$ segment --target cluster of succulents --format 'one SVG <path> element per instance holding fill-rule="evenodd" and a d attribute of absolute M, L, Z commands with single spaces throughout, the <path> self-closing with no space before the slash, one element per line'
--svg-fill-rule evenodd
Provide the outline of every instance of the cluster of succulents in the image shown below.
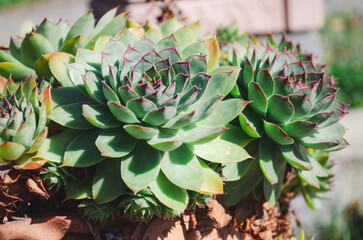
<path fill-rule="evenodd" d="M 274 205 L 280 195 L 281 188 L 284 180 L 286 164 L 288 164 L 293 168 L 301 182 L 317 188 L 324 184 L 319 180 L 329 176 L 329 172 L 309 153 L 309 149 L 332 151 L 344 148 L 347 144 L 343 138 L 344 128 L 338 122 L 346 113 L 347 106 L 336 99 L 337 89 L 333 86 L 334 78 L 328 76 L 325 67 L 317 62 L 311 54 L 304 53 L 284 36 L 278 46 L 272 37 L 267 47 L 257 43 L 250 42 L 247 48 L 236 45 L 230 50 L 229 57 L 230 64 L 240 66 L 242 70 L 235 88 L 231 93 L 236 98 L 240 98 L 250 102 L 246 108 L 239 116 L 239 127 L 254 140 L 250 147 L 250 152 L 258 161 L 236 163 L 227 167 L 224 174 L 227 178 L 225 202 L 230 205 L 236 204 L 247 194 L 253 190 L 258 197 L 262 191 L 269 204 Z M 252 183 L 248 188 L 243 187 L 248 183 Z M 236 169 L 240 169 L 236 176 Z"/>
<path fill-rule="evenodd" d="M 115 36 L 121 30 L 127 27 L 127 12 L 116 16 L 117 9 L 115 8 L 106 13 L 95 26 L 95 19 L 91 11 L 81 17 L 70 27 L 65 21 L 61 20 L 56 23 L 54 23 L 45 18 L 40 25 L 36 27 L 30 32 L 23 37 L 11 38 L 9 45 L 9 50 L 7 52 L 0 50 L 0 75 L 6 78 L 11 77 L 14 82 L 20 82 L 32 75 L 36 78 L 40 80 L 44 79 L 48 82 L 53 82 L 54 78 L 49 68 L 51 54 L 55 52 L 64 52 L 72 55 L 76 53 L 78 48 L 82 48 L 89 49 L 95 45 L 96 39 Z"/>
<path fill-rule="evenodd" d="M 347 145 L 343 138 L 344 128 L 336 122 L 345 115 L 346 106 L 335 99 L 334 79 L 328 76 L 325 67 L 317 63 L 312 56 L 303 52 L 284 37 L 278 46 L 272 38 L 267 46 L 254 42 L 246 46 L 236 43 L 230 46 L 228 59 L 220 56 L 219 44 L 216 37 L 205 38 L 198 33 L 198 22 L 186 26 L 172 18 L 159 25 L 147 24 L 140 26 L 128 19 L 126 13 L 116 16 L 115 8 L 101 18 L 95 26 L 92 12 L 84 15 L 70 28 L 62 20 L 55 25 L 46 19 L 23 39 L 11 39 L 8 51 L 0 51 L 1 140 L 0 151 L 1 162 L 19 168 L 35 169 L 43 167 L 45 171 L 41 175 L 49 188 L 58 191 L 64 188 L 68 199 L 78 199 L 84 215 L 95 221 L 103 221 L 120 208 L 133 219 L 148 221 L 154 216 L 169 218 L 208 202 L 213 195 L 223 195 L 226 206 L 235 205 L 251 192 L 258 199 L 263 195 L 272 206 L 276 203 L 282 188 L 302 193 L 311 199 L 330 188 L 329 161 L 319 159 L 312 149 L 325 150 L 337 150 Z M 283 185 L 288 167 L 297 175 L 295 185 Z"/>
<path fill-rule="evenodd" d="M 1 164 L 7 164 L 14 161 L 19 168 L 30 169 L 36 169 L 42 166 L 47 160 L 39 156 L 38 152 L 46 139 L 48 134 L 47 117 L 51 110 L 50 88 L 49 87 L 39 92 L 37 86 L 35 79 L 30 75 L 26 80 L 17 85 L 10 79 L 6 79 L 0 76 L 1 96 L 0 120 L 1 124 L 0 129 L 0 138 L 1 142 L 0 149 L 0 158 Z"/>

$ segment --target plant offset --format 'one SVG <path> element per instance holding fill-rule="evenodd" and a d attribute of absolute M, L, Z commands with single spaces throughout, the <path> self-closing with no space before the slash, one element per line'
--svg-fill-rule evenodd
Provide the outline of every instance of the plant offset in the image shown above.
<path fill-rule="evenodd" d="M 0 51 L 1 121 L 1 136 L 0 155 L 3 169 L 37 170 L 50 191 L 66 191 L 66 199 L 80 201 L 81 212 L 92 221 L 103 222 L 119 210 L 137 221 L 149 221 L 154 217 L 171 218 L 206 204 L 217 195 L 222 195 L 225 206 L 235 206 L 248 196 L 252 196 L 259 202 L 267 201 L 273 207 L 281 195 L 290 192 L 303 194 L 310 207 L 315 208 L 321 193 L 329 190 L 331 174 L 327 151 L 342 149 L 348 144 L 342 137 L 344 129 L 337 121 L 346 114 L 346 106 L 335 98 L 337 90 L 324 65 L 317 63 L 313 56 L 303 52 L 284 36 L 279 45 L 271 38 L 268 44 L 253 42 L 230 43 L 228 57 L 220 56 L 219 43 L 215 35 L 205 38 L 198 33 L 198 22 L 186 26 L 172 18 L 158 25 L 148 23 L 142 27 L 128 19 L 126 14 L 116 15 L 116 9 L 112 9 L 94 25 L 93 13 L 87 13 L 69 28 L 63 21 L 54 24 L 46 19 L 23 38 L 11 39 L 8 50 Z M 227 49 L 225 38 L 222 44 Z"/>

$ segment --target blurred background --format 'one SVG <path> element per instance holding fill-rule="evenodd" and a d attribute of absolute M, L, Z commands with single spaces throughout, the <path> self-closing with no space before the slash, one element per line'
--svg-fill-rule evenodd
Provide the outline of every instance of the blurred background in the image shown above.
<path fill-rule="evenodd" d="M 278 39 L 283 32 L 287 32 L 288 36 L 296 43 L 301 43 L 302 48 L 317 55 L 320 60 L 328 63 L 331 75 L 335 76 L 340 89 L 338 98 L 346 103 L 350 104 L 349 114 L 340 122 L 347 127 L 346 138 L 350 144 L 348 148 L 330 155 L 336 164 L 333 169 L 335 176 L 331 192 L 326 195 L 327 200 L 323 201 L 319 210 L 314 211 L 308 208 L 301 196 L 295 199 L 292 204 L 295 209 L 298 222 L 295 229 L 304 228 L 307 235 L 315 235 L 317 239 L 344 240 L 353 239 L 358 240 L 363 238 L 363 146 L 363 120 L 363 0 L 229 0 L 166 0 L 162 1 L 152 0 L 0 0 L 0 48 L 7 46 L 10 36 L 20 36 L 34 24 L 39 24 L 45 17 L 56 22 L 61 18 L 67 21 L 71 24 L 81 16 L 92 8 L 96 17 L 100 17 L 106 11 L 118 5 L 120 11 L 130 11 L 131 18 L 140 23 L 147 21 L 158 22 L 172 15 L 186 22 L 200 21 L 201 31 L 206 34 L 218 31 L 222 40 L 228 38 L 236 41 L 245 42 L 247 38 L 246 32 L 253 34 L 259 38 L 263 38 L 272 32 Z M 232 27 L 224 27 L 233 23 Z"/>

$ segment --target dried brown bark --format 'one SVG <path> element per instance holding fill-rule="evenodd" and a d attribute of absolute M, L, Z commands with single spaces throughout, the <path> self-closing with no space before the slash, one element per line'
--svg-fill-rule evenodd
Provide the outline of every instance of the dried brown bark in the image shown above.
<path fill-rule="evenodd" d="M 134 223 L 122 215 L 114 217 L 114 219 L 102 224 L 96 224 L 90 225 L 78 217 L 70 215 L 68 216 L 36 216 L 32 218 L 17 219 L 16 221 L 0 225 L 0 239 L 5 240 L 13 240 L 17 239 L 30 240 L 73 240 L 92 239 L 101 240 L 105 239 L 142 240 L 219 240 L 236 240 L 241 239 L 248 240 L 252 239 L 263 240 L 272 238 L 278 236 L 282 239 L 289 239 L 292 235 L 288 215 L 280 215 L 276 207 L 270 208 L 266 203 L 262 205 L 251 199 L 242 202 L 241 204 L 230 211 L 222 207 L 217 200 L 212 200 L 207 208 L 198 208 L 195 213 L 195 220 L 191 219 L 192 214 L 187 213 L 172 220 L 166 220 L 155 217 L 150 223 Z"/>

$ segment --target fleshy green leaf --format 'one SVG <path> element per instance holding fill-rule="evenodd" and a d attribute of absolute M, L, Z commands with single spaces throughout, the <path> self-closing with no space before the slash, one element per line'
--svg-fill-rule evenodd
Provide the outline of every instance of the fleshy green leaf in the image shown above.
<path fill-rule="evenodd" d="M 251 101 L 250 106 L 261 115 L 265 115 L 267 110 L 267 98 L 259 84 L 255 82 L 250 82 L 248 86 L 248 99 Z"/>
<path fill-rule="evenodd" d="M 34 74 L 34 70 L 32 70 L 32 69 L 20 64 L 8 62 L 0 62 L 0 75 L 6 78 L 9 78 L 11 75 L 11 77 L 14 82 L 18 82 L 22 81 L 26 79 L 33 74 Z"/>
<path fill-rule="evenodd" d="M 211 115 L 201 121 L 198 122 L 199 125 L 213 126 L 224 125 L 226 124 L 238 116 L 248 103 L 248 102 L 245 101 L 241 99 L 227 99 L 229 100 L 222 101 L 218 104 L 216 108 Z"/>
<path fill-rule="evenodd" d="M 245 160 L 240 162 L 228 163 L 223 165 L 222 174 L 225 178 L 224 181 L 236 181 L 242 178 L 247 172 L 253 161 L 257 161 L 252 159 L 251 159 L 247 159 Z"/>
<path fill-rule="evenodd" d="M 169 120 L 174 117 L 177 111 L 176 108 L 172 107 L 164 107 L 148 112 L 144 118 L 143 121 L 154 126 L 159 126 L 165 123 Z"/>
<path fill-rule="evenodd" d="M 293 122 L 292 122 L 282 126 L 282 128 L 289 136 L 294 137 L 300 138 L 313 135 L 313 133 L 317 131 L 319 129 L 317 125 L 317 124 L 311 122 L 305 121 L 295 121 Z"/>
<path fill-rule="evenodd" d="M 117 103 L 118 102 L 109 101 L 108 104 L 107 104 L 111 112 L 114 116 L 115 118 L 121 122 L 128 123 L 139 123 L 139 121 L 136 116 L 131 110 L 126 107 L 122 105 Z"/>
<path fill-rule="evenodd" d="M 304 148 L 298 144 L 292 144 L 294 145 L 279 146 L 283 157 L 289 164 L 295 168 L 302 170 L 311 170 L 312 166 L 305 155 L 307 154 L 306 149 L 302 149 Z"/>
<path fill-rule="evenodd" d="M 207 143 L 203 144 L 194 145 L 194 153 L 198 156 L 209 161 L 219 163 L 228 163 L 242 161 L 250 157 L 248 153 L 241 147 L 231 142 L 224 140 L 220 138 L 217 138 Z"/>
<path fill-rule="evenodd" d="M 158 175 L 160 170 L 160 164 L 161 156 L 160 151 L 153 148 L 143 141 L 138 141 L 132 152 L 127 156 L 123 158 L 121 165 L 121 172 L 122 178 L 128 187 L 135 192 L 137 192 L 149 186 L 153 182 L 154 182 Z"/>
<path fill-rule="evenodd" d="M 70 40 L 76 37 L 81 35 L 82 36 L 86 39 L 88 39 L 92 33 L 94 29 L 94 21 L 95 23 L 94 17 L 91 11 L 85 14 L 74 23 L 70 29 L 64 41 L 66 43 Z"/>
<path fill-rule="evenodd" d="M 149 126 L 145 126 L 140 124 L 127 124 L 123 126 L 123 127 L 128 134 L 137 139 L 150 139 L 157 135 L 159 132 L 158 128 Z"/>
<path fill-rule="evenodd" d="M 126 133 L 124 129 L 120 128 L 115 128 L 117 129 L 109 129 L 105 130 L 97 137 L 96 144 L 97 147 L 101 153 L 102 156 L 111 157 L 113 158 L 126 156 L 133 148 L 136 144 L 136 140 Z"/>
<path fill-rule="evenodd" d="M 115 159 L 107 159 L 101 162 L 98 166 L 93 180 L 93 184 L 92 188 L 93 196 L 95 200 L 98 204 L 102 204 L 111 201 L 121 195 L 125 193 L 127 189 L 127 187 L 123 181 L 122 181 L 120 169 L 121 167 L 121 159 L 117 158 Z"/>
<path fill-rule="evenodd" d="M 74 139 L 68 146 L 65 152 L 63 165 L 67 166 L 78 167 L 86 167 L 91 166 L 105 159 L 105 157 L 101 155 L 95 144 L 96 140 L 100 133 L 100 131 L 96 130 L 92 130 L 90 131 L 86 131 L 81 134 Z"/>
<path fill-rule="evenodd" d="M 83 47 L 86 41 L 85 37 L 84 37 L 81 35 L 69 40 L 69 41 L 65 43 L 65 44 L 60 50 L 60 52 L 63 52 L 68 53 L 74 55 L 76 55 L 78 48 Z"/>
<path fill-rule="evenodd" d="M 263 175 L 260 169 L 259 164 L 257 160 L 251 160 L 253 161 L 246 174 L 239 180 L 238 181 L 226 182 L 225 187 L 224 189 L 225 193 L 223 196 L 224 200 L 224 203 L 228 206 L 233 206 L 237 204 L 254 189 L 259 183 L 263 177 Z"/>
<path fill-rule="evenodd" d="M 203 176 L 204 180 L 201 187 L 200 192 L 204 194 L 223 194 L 223 182 L 218 173 L 217 173 L 207 166 L 203 161 L 199 159 L 200 165 L 202 166 Z"/>
<path fill-rule="evenodd" d="M 264 194 L 267 201 L 272 208 L 276 203 L 280 195 L 282 186 L 284 179 L 285 172 L 286 166 L 286 162 L 280 159 L 279 158 L 279 162 L 277 164 L 277 169 L 278 181 L 277 183 L 272 185 L 267 179 L 264 179 L 263 187 L 264 189 Z"/>
<path fill-rule="evenodd" d="M 277 95 L 272 95 L 268 100 L 267 116 L 271 119 L 278 122 L 283 123 L 290 121 L 294 114 L 294 109 L 293 105 L 288 98 L 283 96 Z"/>
<path fill-rule="evenodd" d="M 89 123 L 82 115 L 82 107 L 83 103 L 73 103 L 75 104 L 70 104 L 57 107 L 57 108 L 47 117 L 54 121 L 63 126 L 74 129 L 90 129 L 95 127 Z"/>
<path fill-rule="evenodd" d="M 174 36 L 182 48 L 184 48 L 194 42 L 194 37 L 192 32 L 190 28 L 186 26 L 180 28 L 172 34 L 174 34 Z"/>
<path fill-rule="evenodd" d="M 208 39 L 205 41 L 207 49 L 208 49 L 208 72 L 209 72 L 215 69 L 218 65 L 218 64 L 220 53 L 219 45 L 216 39 L 216 35 L 212 38 Z M 238 76 L 238 73 L 237 74 Z"/>
<path fill-rule="evenodd" d="M 59 26 L 51 22 L 47 19 L 45 18 L 42 22 L 36 29 L 36 33 L 43 35 L 49 42 L 52 46 L 54 50 L 58 50 L 60 46 L 62 39 L 61 40 L 62 36 L 60 33 L 60 31 Z"/>
<path fill-rule="evenodd" d="M 108 35 L 112 36 L 116 35 L 119 31 L 124 29 L 126 25 L 126 21 L 127 19 L 128 13 L 123 13 L 118 15 L 110 21 L 109 20 L 109 16 L 106 17 L 108 18 L 102 18 L 106 20 L 100 21 L 96 26 L 92 36 L 91 35 L 90 40 L 86 46 L 89 49 L 92 43 L 92 42 L 96 42 L 97 39 L 102 35 Z"/>
<path fill-rule="evenodd" d="M 127 102 L 126 105 L 127 108 L 133 111 L 138 118 L 142 118 L 149 112 L 153 110 L 157 109 L 157 106 L 151 101 L 143 97 L 140 98 L 132 99 Z"/>
<path fill-rule="evenodd" d="M 245 133 L 242 129 L 236 126 L 231 124 L 227 124 L 226 126 L 227 130 L 220 135 L 220 138 L 223 140 L 229 141 L 242 147 L 246 146 L 249 142 L 253 140 L 253 138 L 252 138 Z"/>
<path fill-rule="evenodd" d="M 172 209 L 176 210 L 180 212 L 183 212 L 187 206 L 188 202 L 188 195 L 186 190 L 177 186 L 170 182 L 167 178 L 163 173 L 164 172 L 160 172 L 157 178 L 154 182 L 150 184 L 150 188 L 155 196 L 156 196 L 158 200 L 168 207 Z"/>
<path fill-rule="evenodd" d="M 239 115 L 239 121 L 240 125 L 244 132 L 245 132 L 250 136 L 254 138 L 259 138 L 260 136 L 259 132 L 258 131 L 258 122 L 254 121 L 251 121 L 248 115 L 247 116 L 245 112 L 240 114 Z M 254 118 L 252 117 L 251 117 L 252 119 Z"/>
<path fill-rule="evenodd" d="M 259 148 L 259 161 L 261 168 L 261 169 L 268 181 L 272 184 L 278 183 L 277 167 L 279 160 L 280 162 L 280 156 L 276 154 L 276 150 L 277 146 L 270 139 L 266 137 L 262 137 L 260 141 Z"/>
<path fill-rule="evenodd" d="M 34 129 L 26 125 L 22 124 L 21 125 L 13 138 L 13 142 L 18 143 L 22 145 L 26 148 L 29 146 L 33 139 L 34 131 Z"/>
<path fill-rule="evenodd" d="M 183 142 L 183 140 L 177 136 L 174 130 L 160 128 L 159 131 L 158 135 L 156 135 L 151 139 L 147 141 L 149 145 L 161 151 L 168 152 L 168 151 L 172 151 L 177 148 L 180 147 Z"/>
<path fill-rule="evenodd" d="M 69 178 L 67 180 L 67 184 L 65 185 L 66 189 L 67 195 L 66 199 L 82 199 L 92 197 L 92 185 L 90 177 L 81 183 L 78 183 L 76 180 Z"/>
<path fill-rule="evenodd" d="M 67 69 L 66 64 L 73 63 L 74 61 L 74 57 L 67 53 L 58 52 L 51 54 L 49 61 L 49 67 L 52 73 L 57 80 L 61 85 L 71 87 L 75 86 L 73 82 L 70 78 L 68 74 L 68 70 Z"/>
<path fill-rule="evenodd" d="M 217 137 L 227 129 L 222 126 L 206 126 L 192 125 L 179 130 L 178 135 L 184 142 L 194 144 L 201 144 L 206 143 L 216 138 Z"/>
<path fill-rule="evenodd" d="M 270 123 L 266 121 L 264 121 L 264 128 L 267 135 L 269 137 L 276 142 L 281 145 L 289 145 L 295 142 L 294 141 L 294 140 L 288 136 L 288 134 L 284 131 L 277 125 L 273 123 Z"/>
<path fill-rule="evenodd" d="M 83 115 L 85 119 L 93 125 L 99 128 L 105 129 L 117 127 L 123 124 L 119 121 L 112 115 L 107 107 L 103 105 L 92 105 L 84 104 L 82 107 L 83 111 Z"/>
<path fill-rule="evenodd" d="M 60 106 L 71 104 L 74 103 L 94 103 L 94 101 L 85 94 L 78 88 L 73 86 L 74 87 L 62 87 L 52 88 L 51 91 L 51 98 L 52 102 L 51 104 L 53 108 L 57 108 L 55 107 Z"/>
<path fill-rule="evenodd" d="M 39 34 L 32 32 L 31 31 L 24 39 L 21 46 L 21 55 L 24 62 L 27 66 L 32 67 L 33 67 L 36 61 L 43 55 L 52 53 L 54 50 L 52 46 L 48 40 L 46 38 Z"/>
<path fill-rule="evenodd" d="M 297 172 L 298 176 L 302 181 L 319 189 L 319 180 L 315 174 L 311 171 L 307 170 L 301 170 L 297 169 Z"/>
<path fill-rule="evenodd" d="M 52 162 L 57 163 L 62 163 L 63 161 L 64 152 L 65 152 L 67 148 L 71 141 L 73 141 L 80 133 L 81 132 L 77 131 L 70 129 L 53 136 L 50 138 L 46 139 L 44 143 L 40 149 L 39 150 L 37 155 Z"/>
<path fill-rule="evenodd" d="M 22 145 L 18 143 L 12 142 L 5 142 L 0 145 L 0 158 L 7 161 L 12 161 L 17 159 L 24 153 L 25 149 L 26 148 Z"/>
<path fill-rule="evenodd" d="M 202 168 L 198 160 L 191 149 L 187 145 L 183 144 L 178 148 L 174 150 L 165 153 L 162 159 L 161 169 L 170 181 L 176 185 L 182 188 L 199 192 L 202 184 L 203 178 Z"/>

